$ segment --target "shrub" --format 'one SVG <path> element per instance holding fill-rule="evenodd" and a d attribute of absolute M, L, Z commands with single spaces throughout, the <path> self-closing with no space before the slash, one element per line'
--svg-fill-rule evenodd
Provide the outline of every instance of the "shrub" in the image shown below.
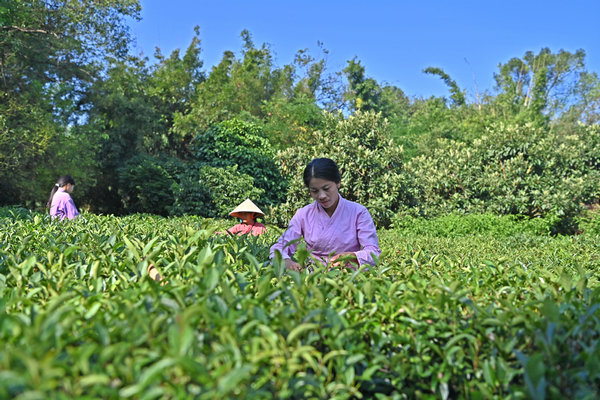
<path fill-rule="evenodd" d="M 411 196 L 408 190 L 409 184 L 402 172 L 402 149 L 394 145 L 390 137 L 388 121 L 379 114 L 372 112 L 358 112 L 346 119 L 340 115 L 326 114 L 324 118 L 324 126 L 321 130 L 315 131 L 306 143 L 292 147 L 278 153 L 284 177 L 289 183 L 286 202 L 277 208 L 273 215 L 277 215 L 277 223 L 283 225 L 290 219 L 296 209 L 306 204 L 310 198 L 302 180 L 303 171 L 307 163 L 314 158 L 321 157 L 332 158 L 338 165 L 342 176 L 341 195 L 347 199 L 355 201 L 367 207 L 377 226 L 385 226 L 389 224 L 394 211 L 410 203 Z"/>
<path fill-rule="evenodd" d="M 271 204 L 279 203 L 283 197 L 286 185 L 279 171 L 274 152 L 269 142 L 264 136 L 260 128 L 255 124 L 237 119 L 233 119 L 215 125 L 206 131 L 196 136 L 193 145 L 193 152 L 197 162 L 214 167 L 227 167 L 237 165 L 240 173 L 250 175 L 254 180 L 254 185 L 264 191 L 265 202 Z"/>
<path fill-rule="evenodd" d="M 405 171 L 414 186 L 417 206 L 407 212 L 415 215 L 434 216 L 454 212 L 490 212 L 496 214 L 517 214 L 533 217 L 556 215 L 554 232 L 573 231 L 573 218 L 580 212 L 582 204 L 590 202 L 598 196 L 600 186 L 597 149 L 600 142 L 599 129 L 593 127 L 583 128 L 576 134 L 564 136 L 552 131 L 548 132 L 532 124 L 518 125 L 498 124 L 471 145 L 449 140 L 439 142 L 440 146 L 429 154 L 417 157 L 407 163 Z"/>
<path fill-rule="evenodd" d="M 551 227 L 554 222 L 552 218 L 537 218 L 529 219 L 515 215 L 497 215 L 489 214 L 450 214 L 436 217 L 431 219 L 417 218 L 410 216 L 399 216 L 394 218 L 392 226 L 394 230 L 398 230 L 404 234 L 425 236 L 446 237 L 452 238 L 469 235 L 492 235 L 496 237 L 507 237 L 520 234 L 541 235 L 551 234 Z"/>
<path fill-rule="evenodd" d="M 140 212 L 167 215 L 169 207 L 173 204 L 174 195 L 171 187 L 175 181 L 177 174 L 183 166 L 178 160 L 166 158 L 158 158 L 143 154 L 134 157 L 129 160 L 118 170 L 119 182 L 119 192 L 126 211 L 131 212 Z"/>
<path fill-rule="evenodd" d="M 174 204 L 170 209 L 171 214 L 193 214 L 208 217 L 225 217 L 238 204 L 247 198 L 251 198 L 259 207 L 264 206 L 264 191 L 255 186 L 253 178 L 246 174 L 239 172 L 237 166 L 218 167 L 197 164 L 189 166 L 184 173 L 179 176 L 179 182 L 173 186 L 175 199 Z"/>
<path fill-rule="evenodd" d="M 14 218 L 24 210 L 0 210 L 0 366 L 0 398 L 125 398 L 264 399 L 268 398 L 393 399 L 594 399 L 600 396 L 600 306 L 598 234 L 585 233 L 578 237 L 519 234 L 499 238 L 493 233 L 456 236 L 423 235 L 417 231 L 381 230 L 380 239 L 385 256 L 377 266 L 359 272 L 318 267 L 300 272 L 287 271 L 280 259 L 268 262 L 269 246 L 277 236 L 275 228 L 258 237 L 213 235 L 222 225 L 193 216 L 166 218 L 151 215 L 103 216 L 88 213 L 72 221 L 58 223 L 44 214 L 34 213 Z M 454 232 L 470 232 L 476 219 L 452 221 Z M 151 262 L 165 279 L 160 285 L 146 274 Z M 480 216 L 486 231 L 492 227 L 488 216 Z"/>

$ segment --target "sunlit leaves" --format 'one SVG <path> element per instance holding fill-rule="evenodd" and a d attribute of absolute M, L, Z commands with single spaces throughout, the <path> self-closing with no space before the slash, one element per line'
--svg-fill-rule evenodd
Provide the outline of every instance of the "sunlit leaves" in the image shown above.
<path fill-rule="evenodd" d="M 358 272 L 314 266 L 311 271 L 286 271 L 282 260 L 267 261 L 269 245 L 278 237 L 274 227 L 261 237 L 233 237 L 213 234 L 221 222 L 189 217 L 171 219 L 136 215 L 123 218 L 85 214 L 81 219 L 60 224 L 26 211 L 0 209 L 0 362 L 0 397 L 53 397 L 59 393 L 69 397 L 146 398 L 372 398 L 430 397 L 434 398 L 595 397 L 600 374 L 598 332 L 599 324 L 597 234 L 553 238 L 521 222 L 522 232 L 514 228 L 518 221 L 486 216 L 461 220 L 451 217 L 430 222 L 410 221 L 395 230 L 379 231 L 385 253 L 379 266 Z M 165 278 L 164 286 L 149 278 L 145 269 L 151 261 Z M 423 231 L 429 222 L 440 225 L 428 233 Z"/>

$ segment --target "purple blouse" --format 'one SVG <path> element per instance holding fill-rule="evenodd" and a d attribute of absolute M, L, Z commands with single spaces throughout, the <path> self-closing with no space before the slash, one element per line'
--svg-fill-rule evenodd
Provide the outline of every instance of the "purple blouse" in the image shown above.
<path fill-rule="evenodd" d="M 368 210 L 362 205 L 345 199 L 340 195 L 336 209 L 331 218 L 318 202 L 314 202 L 298 210 L 290 222 L 288 229 L 284 232 L 275 244 L 270 248 L 270 258 L 274 258 L 275 250 L 280 251 L 284 259 L 291 258 L 297 247 L 297 243 L 286 245 L 291 241 L 304 237 L 308 249 L 315 256 L 326 262 L 330 255 L 345 252 L 354 252 L 360 265 L 365 264 L 374 264 L 372 254 L 378 257 L 381 253 L 375 226 Z"/>
<path fill-rule="evenodd" d="M 65 218 L 72 219 L 80 215 L 70 195 L 61 186 L 56 192 L 53 197 L 50 209 L 50 215 L 53 217 L 58 217 L 61 221 Z"/>

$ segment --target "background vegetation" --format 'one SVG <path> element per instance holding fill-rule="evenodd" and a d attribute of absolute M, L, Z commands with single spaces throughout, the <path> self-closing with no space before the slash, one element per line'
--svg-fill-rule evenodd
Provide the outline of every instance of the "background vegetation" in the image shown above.
<path fill-rule="evenodd" d="M 342 71 L 329 71 L 326 61 L 327 50 L 321 47 L 318 55 L 301 48 L 289 64 L 275 65 L 269 44 L 255 45 L 250 32 L 242 31 L 240 51 L 225 51 L 221 61 L 209 70 L 204 69 L 199 29 L 186 50 L 164 55 L 157 49 L 152 60 L 130 54 L 127 18 L 139 18 L 140 6 L 136 0 L 111 0 L 90 8 L 79 2 L 7 0 L 0 8 L 0 205 L 16 204 L 41 210 L 56 177 L 70 172 L 78 183 L 74 196 L 77 205 L 92 212 L 121 215 L 138 212 L 166 215 L 194 214 L 207 217 L 222 216 L 247 195 L 269 211 L 269 218 L 283 227 L 296 207 L 309 201 L 298 180 L 304 165 L 313 156 L 331 156 L 343 169 L 343 195 L 369 207 L 379 227 L 388 227 L 394 218 L 406 215 L 430 217 L 452 213 L 488 212 L 502 215 L 555 216 L 554 232 L 572 233 L 578 229 L 575 222 L 583 207 L 597 203 L 600 191 L 599 162 L 600 81 L 596 71 L 586 70 L 584 49 L 552 51 L 544 47 L 499 64 L 494 91 L 479 93 L 473 101 L 443 69 L 431 67 L 422 71 L 448 85 L 448 97 L 408 98 L 400 88 L 371 79 L 360 59 L 350 59 Z"/>

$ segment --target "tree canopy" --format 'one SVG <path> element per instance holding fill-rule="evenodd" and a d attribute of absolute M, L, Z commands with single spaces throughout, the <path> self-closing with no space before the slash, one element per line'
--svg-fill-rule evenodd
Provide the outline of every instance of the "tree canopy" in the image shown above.
<path fill-rule="evenodd" d="M 327 62 L 328 50 L 319 42 L 317 53 L 301 48 L 288 64 L 277 64 L 270 44 L 256 44 L 248 30 L 240 32 L 240 50 L 226 50 L 218 64 L 205 69 L 199 26 L 185 51 L 177 49 L 167 56 L 157 49 L 151 59 L 132 54 L 127 20 L 140 18 L 141 5 L 135 0 L 111 0 L 102 2 L 5 0 L 0 6 L 0 193 L 0 204 L 20 204 L 40 208 L 55 178 L 68 172 L 77 179 L 76 202 L 93 211 L 110 213 L 153 212 L 163 214 L 193 212 L 215 215 L 227 209 L 235 196 L 253 193 L 261 205 L 283 211 L 300 201 L 301 188 L 294 179 L 306 158 L 326 154 L 334 155 L 344 167 L 354 198 L 370 205 L 381 224 L 389 224 L 395 213 L 432 214 L 434 197 L 450 209 L 465 211 L 479 209 L 536 216 L 538 208 L 546 213 L 558 210 L 554 207 L 529 208 L 501 206 L 484 195 L 461 201 L 459 192 L 502 193 L 493 183 L 498 170 L 489 166 L 501 163 L 501 174 L 507 173 L 508 161 L 485 153 L 483 143 L 499 143 L 516 131 L 520 145 L 548 154 L 542 163 L 558 163 L 565 169 L 562 187 L 542 172 L 532 175 L 531 153 L 519 149 L 509 163 L 516 178 L 527 180 L 529 197 L 536 198 L 539 179 L 562 190 L 560 200 L 597 202 L 597 187 L 588 183 L 599 167 L 595 143 L 600 116 L 600 81 L 596 71 L 586 70 L 584 49 L 528 51 L 497 66 L 494 89 L 477 95 L 477 102 L 470 102 L 466 92 L 441 66 L 426 67 L 423 72 L 440 78 L 448 88 L 448 97 L 410 98 L 398 87 L 369 78 L 367 66 L 355 57 L 340 71 L 330 71 Z M 554 153 L 549 143 L 573 144 L 565 138 L 578 138 L 587 151 L 583 165 L 580 160 L 565 161 L 566 152 Z M 432 173 L 446 156 L 455 150 L 458 158 L 446 161 L 462 177 Z M 209 212 L 197 202 L 207 202 L 222 211 Z M 465 171 L 474 176 L 476 186 L 467 186 Z M 228 186 L 238 194 L 230 198 L 221 192 Z M 585 176 L 584 191 L 576 190 L 580 176 Z M 479 164 L 460 164 L 461 160 L 472 160 L 475 153 Z M 484 208 L 476 204 L 475 198 L 488 203 Z M 563 206 L 567 214 L 578 208 Z M 503 196 L 513 196 L 505 186 Z M 377 186 L 394 195 L 383 195 Z"/>

